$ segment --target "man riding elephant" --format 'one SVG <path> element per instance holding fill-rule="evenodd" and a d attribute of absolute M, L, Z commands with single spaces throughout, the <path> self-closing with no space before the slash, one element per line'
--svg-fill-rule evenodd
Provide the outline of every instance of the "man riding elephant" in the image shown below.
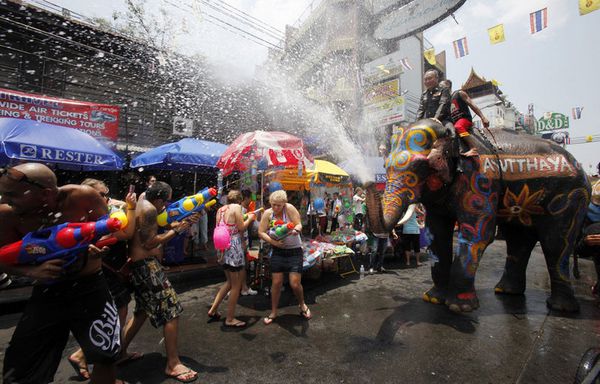
<path fill-rule="evenodd" d="M 479 307 L 474 284 L 476 272 L 485 249 L 493 241 L 497 224 L 501 227 L 506 239 L 508 255 L 503 276 L 495 289 L 496 293 L 523 294 L 526 286 L 526 268 L 532 249 L 539 240 L 545 256 L 551 283 L 551 295 L 546 302 L 551 309 L 577 311 L 579 307 L 569 281 L 569 259 L 589 202 L 590 188 L 587 178 L 579 163 L 566 150 L 552 142 L 506 129 L 499 130 L 493 135 L 503 150 L 500 155 L 480 133 L 472 134 L 480 156 L 461 159 L 461 171 L 457 171 L 458 156 L 456 150 L 457 142 L 440 123 L 432 119 L 419 120 L 407 128 L 400 128 L 392 137 L 392 151 L 386 160 L 387 182 L 382 200 L 373 185 L 368 186 L 367 203 L 372 230 L 376 233 L 388 233 L 410 204 L 421 202 L 427 209 L 426 224 L 434 238 L 430 248 L 438 260 L 432 267 L 433 287 L 423 295 L 424 300 L 436 304 L 447 304 L 452 311 L 467 312 Z M 453 255 L 453 230 L 458 222 L 458 245 L 456 255 Z"/>

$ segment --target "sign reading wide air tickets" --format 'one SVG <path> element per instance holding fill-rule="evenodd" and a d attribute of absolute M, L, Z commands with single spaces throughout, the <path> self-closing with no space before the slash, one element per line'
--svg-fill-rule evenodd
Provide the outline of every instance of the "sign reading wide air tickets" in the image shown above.
<path fill-rule="evenodd" d="M 391 1 L 377 1 L 374 5 L 378 5 L 376 9 L 384 9 L 387 11 L 381 13 L 381 20 L 374 33 L 374 37 L 378 39 L 385 39 L 402 38 L 421 31 L 433 25 L 442 20 L 454 12 L 464 4 L 466 0 L 414 0 L 410 1 L 402 0 L 397 0 L 394 5 L 388 5 Z M 390 13 L 386 9 L 391 9 Z"/>
<path fill-rule="evenodd" d="M 119 107 L 111 105 L 99 104 L 59 98 L 48 97 L 35 94 L 31 94 L 0 88 L 0 118 L 5 117 L 33 120 L 40 122 L 77 129 L 97 138 L 101 138 L 116 141 L 118 133 Z"/>

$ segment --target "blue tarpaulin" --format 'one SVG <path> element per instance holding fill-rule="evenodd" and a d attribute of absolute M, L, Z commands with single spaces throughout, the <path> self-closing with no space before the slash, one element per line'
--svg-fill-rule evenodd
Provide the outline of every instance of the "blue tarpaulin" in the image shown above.
<path fill-rule="evenodd" d="M 134 158 L 130 164 L 131 168 L 140 168 L 140 167 L 166 170 L 187 171 L 192 171 L 197 172 L 208 171 L 215 167 L 218 160 L 223 153 L 228 148 L 224 144 L 190 138 L 186 138 L 174 143 L 164 144 Z"/>
<path fill-rule="evenodd" d="M 50 163 L 61 165 L 65 168 L 90 171 L 95 170 L 118 170 L 122 169 L 123 162 L 119 155 L 93 137 L 76 129 L 42 123 L 30 120 L 7 118 L 0 118 L 0 164 L 5 165 L 13 163 L 17 160 Z"/>

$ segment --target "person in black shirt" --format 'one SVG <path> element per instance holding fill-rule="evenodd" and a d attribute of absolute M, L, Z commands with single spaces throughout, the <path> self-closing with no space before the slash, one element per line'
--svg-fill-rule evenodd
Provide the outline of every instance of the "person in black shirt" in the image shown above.
<path fill-rule="evenodd" d="M 417 112 L 417 120 L 430 118 L 437 120 L 444 125 L 450 121 L 450 93 L 448 89 L 439 86 L 439 73 L 435 70 L 428 70 L 424 76 L 424 85 L 426 90 L 421 96 L 419 108 Z"/>
<path fill-rule="evenodd" d="M 471 109 L 479 116 L 485 128 L 489 128 L 489 122 L 478 107 L 473 102 L 466 92 L 459 89 L 451 94 L 450 111 L 450 117 L 456 131 L 461 139 L 469 146 L 469 151 L 460 154 L 467 157 L 478 156 L 478 152 L 473 138 L 471 134 L 473 124 L 472 117 L 470 110 Z M 450 94 L 452 87 L 452 82 L 449 80 L 440 81 L 440 86 L 447 89 Z"/>

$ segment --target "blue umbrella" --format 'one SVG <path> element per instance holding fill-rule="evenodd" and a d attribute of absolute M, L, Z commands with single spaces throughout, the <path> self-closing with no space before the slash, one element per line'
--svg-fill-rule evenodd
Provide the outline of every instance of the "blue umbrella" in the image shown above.
<path fill-rule="evenodd" d="M 42 123 L 30 120 L 7 118 L 0 118 L 0 164 L 6 165 L 15 160 L 31 161 L 57 164 L 69 169 L 76 169 L 89 171 L 94 170 L 122 170 L 123 161 L 117 154 L 90 135 L 76 129 Z"/>
<path fill-rule="evenodd" d="M 138 168 L 142 167 L 166 170 L 187 171 L 191 171 L 195 172 L 212 170 L 220 157 L 227 148 L 224 144 L 190 138 L 186 138 L 177 142 L 165 144 L 155 148 L 134 158 L 130 164 L 131 168 Z"/>

